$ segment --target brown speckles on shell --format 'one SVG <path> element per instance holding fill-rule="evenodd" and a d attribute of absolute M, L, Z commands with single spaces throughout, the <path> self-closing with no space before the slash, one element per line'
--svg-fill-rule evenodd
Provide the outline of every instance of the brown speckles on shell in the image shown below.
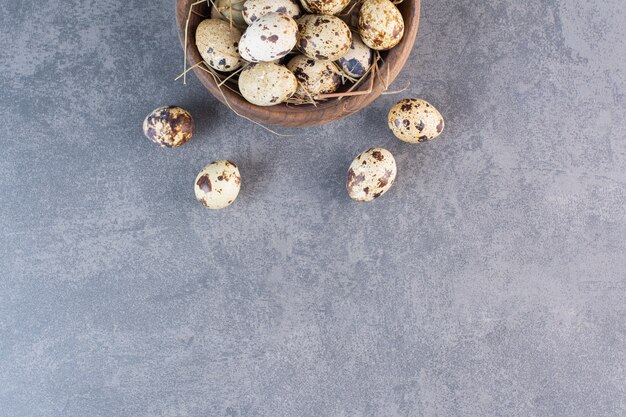
<path fill-rule="evenodd" d="M 436 108 L 426 101 L 419 99 L 404 99 L 394 105 L 391 109 L 388 116 L 388 124 L 395 136 L 404 141 L 411 143 L 419 143 L 435 139 L 444 131 L 444 119 Z"/>
<path fill-rule="evenodd" d="M 212 163 L 208 165 L 200 172 L 196 178 L 194 189 L 197 200 L 207 208 L 214 209 L 218 209 L 226 207 L 231 204 L 237 197 L 239 193 L 241 180 L 237 166 L 230 161 L 220 160 Z"/>
<path fill-rule="evenodd" d="M 269 62 L 277 60 L 287 55 L 293 48 L 296 45 L 298 32 L 298 25 L 290 16 L 279 13 L 272 12 L 264 15 L 250 25 L 241 38 L 239 45 L 239 52 L 244 59 L 250 62 Z"/>
<path fill-rule="evenodd" d="M 389 190 L 394 183 L 397 171 L 395 160 L 390 152 L 382 148 L 372 148 L 363 152 L 354 159 L 348 171 L 346 183 L 346 188 L 349 195 L 353 200 L 360 202 L 372 201 L 382 195 Z"/>
<path fill-rule="evenodd" d="M 300 0 L 305 10 L 311 13 L 333 15 L 337 14 L 346 8 L 346 7 L 350 2 L 350 0 Z"/>
<path fill-rule="evenodd" d="M 162 147 L 173 148 L 181 146 L 191 138 L 193 134 L 194 125 L 192 117 L 187 111 L 179 107 L 173 106 L 159 108 L 150 113 L 144 120 L 143 129 L 145 136 L 152 141 Z"/>
<path fill-rule="evenodd" d="M 378 150 L 373 150 L 371 153 L 372 157 L 378 161 L 382 161 L 384 158 L 384 156 L 382 152 Z"/>
<path fill-rule="evenodd" d="M 212 191 L 212 187 L 210 179 L 211 178 L 207 175 L 203 175 L 197 180 L 196 184 L 203 192 L 207 193 Z"/>
<path fill-rule="evenodd" d="M 438 124 L 436 128 L 437 132 L 440 133 L 443 131 L 444 127 L 444 122 L 443 117 Z"/>
<path fill-rule="evenodd" d="M 268 37 L 264 35 L 261 36 L 261 40 L 271 42 L 271 43 L 275 43 L 279 40 L 279 36 L 275 34 Z"/>
<path fill-rule="evenodd" d="M 296 77 L 300 85 L 295 95 L 296 97 L 306 98 L 310 95 L 314 97 L 320 94 L 325 94 L 335 92 L 341 84 L 342 78 L 338 69 L 332 62 L 311 59 L 303 55 L 297 55 L 288 62 L 287 67 Z"/>
<path fill-rule="evenodd" d="M 207 65 L 219 71 L 228 72 L 233 71 L 241 67 L 244 63 L 238 51 L 238 43 L 242 35 L 241 31 L 235 27 L 230 27 L 229 23 L 220 19 L 206 19 L 199 24 L 196 30 L 196 45 L 200 54 Z"/>
<path fill-rule="evenodd" d="M 308 57 L 320 60 L 329 60 L 334 61 L 339 59 L 345 55 L 350 49 L 352 42 L 352 35 L 350 30 L 346 23 L 337 17 L 328 15 L 306 15 L 297 20 L 299 31 L 298 50 Z"/>
<path fill-rule="evenodd" d="M 270 106 L 283 103 L 295 93 L 298 87 L 298 82 L 294 74 L 285 67 L 276 63 L 260 63 L 253 64 L 243 70 L 238 81 L 240 91 L 244 98 L 251 103 L 261 106 Z"/>
<path fill-rule="evenodd" d="M 295 19 L 300 15 L 300 8 L 297 3 L 291 0 L 247 0 L 244 5 L 243 10 L 243 17 L 248 24 L 251 24 L 256 21 L 261 17 L 269 13 L 274 12 L 287 15 Z"/>
<path fill-rule="evenodd" d="M 354 188 L 359 186 L 364 180 L 365 182 L 365 176 L 362 174 L 357 175 L 354 170 L 355 169 L 350 168 L 348 172 L 347 187 L 349 190 L 353 190 Z"/>
<path fill-rule="evenodd" d="M 359 18 L 359 32 L 362 38 L 363 42 L 371 48 L 377 50 L 387 50 L 392 48 L 400 42 L 404 34 L 404 22 L 401 14 L 397 7 L 389 0 L 365 0 L 361 8 Z"/>
<path fill-rule="evenodd" d="M 391 170 L 385 170 L 385 174 L 380 178 L 378 180 L 378 187 L 382 189 L 386 187 L 388 185 L 392 175 L 393 174 Z"/>

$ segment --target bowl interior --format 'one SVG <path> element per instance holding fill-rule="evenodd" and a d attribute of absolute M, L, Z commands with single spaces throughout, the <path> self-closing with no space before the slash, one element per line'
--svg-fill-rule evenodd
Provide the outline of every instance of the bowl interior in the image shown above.
<path fill-rule="evenodd" d="M 380 77 L 375 77 L 371 93 L 364 95 L 346 97 L 341 100 L 332 99 L 313 105 L 302 105 L 298 106 L 282 104 L 270 107 L 260 107 L 249 103 L 237 93 L 227 88 L 218 88 L 216 80 L 211 74 L 197 67 L 193 70 L 204 86 L 219 100 L 237 113 L 260 123 L 292 127 L 305 127 L 328 123 L 355 113 L 373 102 L 397 76 L 406 62 L 414 44 L 419 24 L 420 0 L 404 0 L 398 7 L 403 16 L 405 24 L 405 33 L 401 42 L 394 48 L 381 54 L 384 62 L 380 66 Z M 177 0 L 177 21 L 181 43 L 184 48 L 186 40 L 187 64 L 188 68 L 203 61 L 195 45 L 195 32 L 198 25 L 209 13 L 208 2 L 201 2 L 193 6 L 193 13 L 189 14 L 191 7 L 197 0 Z M 370 80 L 366 80 L 354 91 L 367 91 L 372 85 Z"/>

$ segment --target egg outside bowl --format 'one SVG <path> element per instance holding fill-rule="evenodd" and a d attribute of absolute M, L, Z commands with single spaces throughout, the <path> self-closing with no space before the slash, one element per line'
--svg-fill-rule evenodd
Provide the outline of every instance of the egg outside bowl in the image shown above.
<path fill-rule="evenodd" d="M 381 53 L 384 62 L 380 66 L 380 77 L 375 77 L 371 93 L 364 95 L 345 97 L 341 100 L 331 99 L 319 103 L 315 106 L 311 104 L 294 106 L 284 104 L 268 107 L 260 107 L 247 102 L 242 96 L 227 88 L 218 88 L 216 81 L 211 74 L 197 67 L 192 70 L 211 94 L 238 113 L 259 123 L 289 127 L 305 127 L 326 124 L 355 113 L 366 107 L 381 95 L 385 89 L 385 82 L 388 86 L 394 81 L 404 66 L 414 45 L 418 29 L 420 10 L 420 0 L 405 0 L 397 5 L 404 19 L 405 33 L 401 42 L 393 49 Z M 204 18 L 193 12 L 189 21 L 187 37 L 187 68 L 197 65 L 202 59 L 196 47 L 195 33 L 198 25 Z M 176 0 L 176 16 L 180 40 L 185 49 L 185 28 L 191 5 L 198 0 Z M 194 11 L 205 16 L 209 15 L 208 3 L 204 2 L 193 7 Z M 371 80 L 367 79 L 354 91 L 367 91 L 371 85 Z"/>

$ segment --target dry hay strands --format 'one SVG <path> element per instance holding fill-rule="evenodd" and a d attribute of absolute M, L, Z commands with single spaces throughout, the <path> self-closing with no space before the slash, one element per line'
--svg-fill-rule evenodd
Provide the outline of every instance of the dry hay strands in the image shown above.
<path fill-rule="evenodd" d="M 346 97 L 350 97 L 367 95 L 373 92 L 375 77 L 378 76 L 384 86 L 386 92 L 388 83 L 384 83 L 380 77 L 379 73 L 380 71 L 378 63 L 383 61 L 378 51 L 376 51 L 374 63 L 372 65 L 369 70 L 346 91 L 337 93 L 325 94 L 318 95 L 315 99 L 323 99 L 321 100 L 336 98 L 340 100 Z M 361 86 L 369 78 L 369 85 L 367 89 L 363 90 L 356 90 Z M 347 79 L 351 80 L 351 78 L 346 76 Z"/>
<path fill-rule="evenodd" d="M 251 122 L 256 125 L 277 136 L 284 137 L 292 137 L 296 135 L 283 134 L 271 129 L 264 125 L 256 121 L 241 114 L 234 109 L 231 105 L 226 96 L 222 90 L 222 87 L 226 87 L 233 92 L 241 96 L 241 93 L 237 90 L 231 87 L 226 83 L 222 83 L 222 81 L 219 74 L 211 68 L 206 65 L 199 65 L 198 68 L 210 74 L 213 78 L 227 107 L 234 113 L 238 116 Z"/>
<path fill-rule="evenodd" d="M 230 25 L 230 29 L 232 29 L 233 25 L 233 17 L 232 19 L 233 14 L 232 1 L 230 2 L 228 7 L 217 7 L 213 0 L 209 0 L 210 3 L 213 8 L 226 20 L 226 16 L 223 12 L 227 10 L 229 11 L 229 16 L 227 20 L 228 20 Z"/>
<path fill-rule="evenodd" d="M 399 90 L 390 91 L 386 91 L 380 94 L 383 95 L 393 95 L 402 93 L 408 90 L 411 85 L 411 83 L 412 82 L 408 81 L 406 86 Z"/>
<path fill-rule="evenodd" d="M 184 55 L 183 83 L 186 84 L 187 64 L 187 58 L 188 40 L 189 24 L 194 7 L 198 5 L 207 2 L 204 0 L 200 0 L 195 2 L 190 5 L 187 17 L 185 24 Z"/>

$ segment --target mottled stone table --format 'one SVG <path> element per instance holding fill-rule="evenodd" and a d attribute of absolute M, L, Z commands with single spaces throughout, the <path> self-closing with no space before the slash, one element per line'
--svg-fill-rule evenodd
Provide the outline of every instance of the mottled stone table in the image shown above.
<path fill-rule="evenodd" d="M 393 139 L 385 124 L 386 111 L 400 96 L 383 96 L 365 111 L 326 127 L 284 131 L 297 137 L 279 138 L 237 117 L 207 94 L 192 75 L 187 86 L 173 80 L 183 66 L 171 1 L 3 1 L 0 17 L 0 114 L 2 118 L 0 182 L 0 417 L 236 416 L 241 417 L 532 416 L 617 416 L 626 414 L 626 22 L 623 0 L 596 2 L 577 0 L 515 1 L 425 0 L 419 37 L 408 66 L 393 87 L 436 104 L 446 117 L 446 132 L 438 142 L 412 146 Z M 384 146 L 396 155 L 400 173 L 394 189 L 371 205 L 358 205 L 348 200 L 343 184 L 348 164 L 357 153 L 371 146 Z M 193 179 L 203 164 L 224 157 L 239 163 L 245 185 L 235 205 L 218 213 L 205 210 L 193 199 Z M 199 121 L 196 138 L 179 150 L 160 150 L 141 136 L 141 121 L 150 110 L 169 103 L 187 107 Z"/>

